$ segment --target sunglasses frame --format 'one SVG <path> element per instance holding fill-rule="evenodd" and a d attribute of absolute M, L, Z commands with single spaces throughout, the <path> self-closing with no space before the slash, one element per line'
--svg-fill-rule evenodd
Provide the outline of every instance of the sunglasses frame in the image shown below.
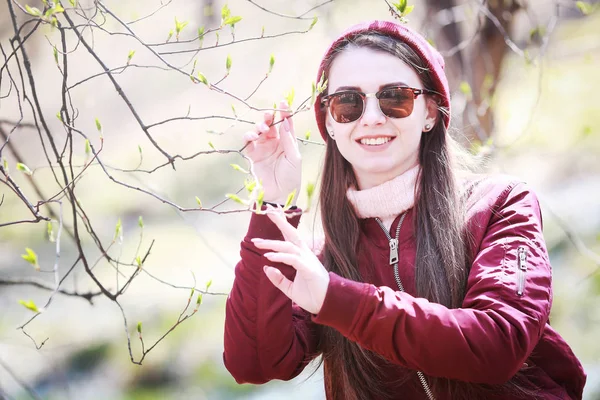
<path fill-rule="evenodd" d="M 363 102 L 362 113 L 357 119 L 346 122 L 340 122 L 336 121 L 338 123 L 350 123 L 358 121 L 363 117 L 366 107 L 366 98 L 374 97 L 378 99 L 378 105 L 380 112 L 388 118 L 400 119 L 410 116 L 412 112 L 405 117 L 401 117 L 397 118 L 389 116 L 381 110 L 380 95 L 387 90 L 399 89 L 408 90 L 413 93 L 413 102 L 419 95 L 426 94 L 436 94 L 436 92 L 426 89 L 420 89 L 404 86 L 393 86 L 391 87 L 387 87 L 377 92 L 366 93 L 355 90 L 346 90 L 330 94 L 322 97 L 321 102 L 321 106 L 327 108 L 327 110 L 335 121 L 335 119 L 331 113 L 329 106 L 329 100 L 330 98 L 350 93 L 357 94 L 362 98 Z"/>

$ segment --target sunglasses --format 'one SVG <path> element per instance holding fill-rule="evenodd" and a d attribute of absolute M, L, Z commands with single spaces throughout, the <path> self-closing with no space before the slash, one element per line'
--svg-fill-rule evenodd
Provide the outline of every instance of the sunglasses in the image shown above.
<path fill-rule="evenodd" d="M 341 91 L 323 97 L 321 101 L 322 107 L 328 107 L 331 115 L 334 120 L 339 123 L 348 123 L 356 121 L 361 118 L 364 113 L 366 106 L 366 97 L 377 97 L 380 110 L 385 116 L 392 118 L 404 118 L 409 116 L 413 112 L 415 99 L 422 94 L 433 94 L 436 93 L 425 89 L 418 89 L 407 87 L 389 87 L 374 93 L 365 93 L 353 90 Z"/>

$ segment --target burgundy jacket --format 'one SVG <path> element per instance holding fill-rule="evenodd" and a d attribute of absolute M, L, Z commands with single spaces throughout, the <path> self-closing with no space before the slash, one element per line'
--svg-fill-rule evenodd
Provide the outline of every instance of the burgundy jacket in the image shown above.
<path fill-rule="evenodd" d="M 361 232 L 358 257 L 361 276 L 368 277 L 368 282 L 354 282 L 330 272 L 330 283 L 320 314 L 312 315 L 295 305 L 268 280 L 263 271 L 263 264 L 272 265 L 252 243 L 250 238 L 283 239 L 277 228 L 265 215 L 252 215 L 247 235 L 241 245 L 241 260 L 236 267 L 234 285 L 227 300 L 224 345 L 224 364 L 238 383 L 261 384 L 273 379 L 288 380 L 298 375 L 310 360 L 319 354 L 315 330 L 319 323 L 335 328 L 349 339 L 391 361 L 382 367 L 390 385 L 404 374 L 412 374 L 410 380 L 397 390 L 400 399 L 427 399 L 414 370 L 421 370 L 425 375 L 491 385 L 504 383 L 520 370 L 525 372 L 531 389 L 539 389 L 540 399 L 581 399 L 586 376 L 580 363 L 567 344 L 548 322 L 552 299 L 551 284 L 551 268 L 543 236 L 540 208 L 535 194 L 524 184 L 511 181 L 502 176 L 469 183 L 468 223 L 475 243 L 474 258 L 468 278 L 466 295 L 461 309 L 451 309 L 415 296 L 414 264 L 415 260 L 414 211 L 409 209 L 399 236 L 399 274 L 407 292 L 399 292 L 389 261 L 388 239 L 375 219 L 361 220 Z M 293 267 L 274 264 L 289 278 L 295 274 Z M 394 234 L 399 221 L 398 217 L 390 229 Z M 300 216 L 289 220 L 297 227 Z M 497 400 L 508 400 L 507 395 L 497 395 Z M 444 394 L 436 393 L 436 400 L 445 399 Z"/>

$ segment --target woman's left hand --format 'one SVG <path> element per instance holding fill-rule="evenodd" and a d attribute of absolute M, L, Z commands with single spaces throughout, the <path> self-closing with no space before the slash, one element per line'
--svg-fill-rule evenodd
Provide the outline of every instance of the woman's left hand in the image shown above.
<path fill-rule="evenodd" d="M 256 247 L 260 249 L 273 250 L 263 255 L 272 262 L 280 262 L 294 267 L 297 272 L 293 281 L 288 280 L 276 267 L 264 266 L 265 273 L 270 281 L 288 297 L 302 308 L 313 314 L 318 314 L 323 304 L 329 283 L 329 276 L 328 272 L 313 252 L 301 238 L 297 230 L 287 220 L 283 213 L 271 210 L 266 214 L 273 221 L 283 234 L 285 241 L 273 240 L 268 240 L 256 238 L 252 240 Z"/>

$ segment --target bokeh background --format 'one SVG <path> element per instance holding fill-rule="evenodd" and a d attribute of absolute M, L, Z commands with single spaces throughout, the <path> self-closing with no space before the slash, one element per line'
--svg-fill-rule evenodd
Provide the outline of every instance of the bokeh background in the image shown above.
<path fill-rule="evenodd" d="M 148 195 L 114 184 L 97 165 L 89 168 L 75 189 L 96 231 L 109 244 L 121 219 L 124 239 L 111 247 L 110 255 L 131 263 L 141 240 L 143 250 L 154 240 L 151 253 L 121 302 L 127 316 L 133 355 L 139 360 L 140 348 L 135 332 L 137 322 L 142 322 L 145 343 L 149 346 L 171 328 L 186 305 L 194 281 L 201 290 L 210 279 L 212 295 L 205 295 L 197 313 L 181 324 L 147 355 L 142 366 L 131 363 L 122 315 L 116 304 L 100 296 L 91 305 L 83 299 L 59 295 L 25 330 L 39 343 L 49 338 L 40 350 L 17 328 L 33 315 L 18 300 L 44 305 L 50 292 L 29 286 L 1 283 L 10 279 L 37 279 L 53 284 L 52 274 L 37 272 L 21 256 L 29 246 L 37 253 L 42 270 L 50 270 L 55 260 L 55 244 L 48 240 L 46 223 L 0 227 L 0 397 L 59 399 L 324 399 L 322 373 L 313 365 L 291 382 L 272 382 L 263 386 L 237 385 L 222 364 L 225 295 L 231 287 L 241 239 L 247 228 L 249 213 L 216 214 L 203 211 L 183 212 Z M 470 148 L 488 156 L 489 171 L 513 175 L 529 183 L 539 195 L 544 215 L 544 231 L 554 270 L 554 302 L 550 323 L 565 337 L 589 373 L 585 399 L 600 399 L 600 101 L 600 11 L 591 1 L 585 15 L 574 1 L 530 1 L 527 12 L 515 13 L 510 35 L 525 55 L 508 49 L 497 69 L 496 90 L 489 102 L 495 125 L 479 143 L 473 121 L 460 116 L 473 92 L 459 73 L 452 77 L 456 130 L 471 134 Z M 227 3 L 233 14 L 244 18 L 235 27 L 236 40 L 259 35 L 264 26 L 265 36 L 301 32 L 220 47 L 197 54 L 197 68 L 213 83 L 224 77 L 226 56 L 232 57 L 231 74 L 218 86 L 242 98 L 250 94 L 267 73 L 271 54 L 275 59 L 273 71 L 249 102 L 256 108 L 270 108 L 294 88 L 296 106 L 309 97 L 320 57 L 332 39 L 349 25 L 363 20 L 392 18 L 385 1 L 335 0 L 307 13 L 308 19 L 286 18 L 260 8 L 295 17 L 324 2 L 304 0 L 263 0 L 257 2 L 234 0 Z M 241 119 L 258 122 L 261 114 L 174 71 L 134 67 L 114 75 L 146 124 L 183 116 L 233 116 L 232 103 Z M 94 119 L 101 121 L 104 144 L 100 159 L 113 168 L 135 169 L 142 157 L 142 168 L 151 169 L 165 161 L 148 140 L 106 76 L 99 76 L 72 89 L 71 96 L 79 115 L 76 123 L 97 148 L 101 143 Z M 110 171 L 115 177 L 188 208 L 197 207 L 196 196 L 209 208 L 241 189 L 246 176 L 230 167 L 231 162 L 246 167 L 245 160 L 236 154 L 207 154 L 151 173 Z M 240 149 L 242 134 L 253 126 L 224 120 L 177 120 L 152 129 L 153 138 L 172 154 L 189 155 L 206 149 Z M 198 26 L 219 27 L 223 1 L 161 0 L 166 6 L 152 16 L 130 26 L 145 43 L 164 43 L 176 19 L 188 22 L 180 40 L 194 39 Z M 62 143 L 66 135 L 55 115 L 60 108 L 61 76 L 55 65 L 52 46 L 61 40 L 56 30 L 44 24 L 27 43 L 41 105 L 54 136 Z M 10 140 L 22 158 L 5 148 L 2 154 L 9 164 L 11 175 L 33 202 L 39 200 L 29 178 L 15 169 L 17 161 L 27 164 L 37 185 L 48 195 L 57 192 L 36 131 L 25 127 L 16 130 Z M 136 50 L 131 63 L 157 67 L 162 64 L 134 38 L 95 30 L 84 33 L 96 52 L 111 69 L 125 64 L 130 51 Z M 102 2 L 125 22 L 148 15 L 162 5 L 159 1 L 107 1 Z M 3 183 L 0 187 L 0 224 L 29 217 L 27 208 Z M 302 144 L 304 188 L 317 181 L 325 147 L 319 144 Z M 69 55 L 71 84 L 102 71 L 92 57 L 81 47 Z M 322 143 L 310 110 L 294 116 L 297 136 Z M 0 101 L 0 127 L 11 128 L 5 121 L 17 121 L 19 114 L 14 92 Z M 64 289 L 84 291 L 95 287 L 80 266 L 63 284 Z M 6 2 L 0 3 L 0 42 L 7 51 L 13 33 Z M 408 17 L 410 27 L 431 29 L 433 21 L 424 1 Z M 72 241 L 63 233 L 59 270 L 64 274 L 78 255 Z M 314 201 L 300 227 L 307 238 L 318 235 L 320 230 Z M 103 260 L 93 270 L 107 287 L 116 288 L 117 271 Z M 479 2 L 456 2 L 462 4 L 463 30 L 468 31 Z M 181 66 L 191 61 L 193 53 L 162 55 L 174 65 Z M 157 47 L 161 52 L 197 48 L 195 41 Z M 84 140 L 75 139 L 76 166 L 86 161 Z M 82 243 L 92 261 L 101 255 L 89 236 Z M 125 32 L 115 20 L 108 16 L 103 27 L 110 32 Z M 7 71 L 1 73 L 0 96 L 9 90 Z M 231 42 L 231 29 L 222 29 L 220 43 Z M 213 33 L 204 39 L 204 46 L 214 45 L 217 39 Z M 306 191 L 299 195 L 299 206 L 308 208 Z M 243 209 L 228 201 L 219 210 Z M 23 122 L 32 122 L 31 112 L 26 109 Z M 313 29 L 307 32 L 314 16 L 320 17 Z M 144 217 L 143 235 L 138 225 L 139 215 Z M 28 17 L 17 9 L 21 23 Z M 560 7 L 555 27 L 550 23 Z M 77 43 L 72 36 L 68 42 L 71 49 Z M 120 270 L 128 276 L 132 270 L 124 267 Z M 539 26 L 552 28 L 534 31 Z"/>

